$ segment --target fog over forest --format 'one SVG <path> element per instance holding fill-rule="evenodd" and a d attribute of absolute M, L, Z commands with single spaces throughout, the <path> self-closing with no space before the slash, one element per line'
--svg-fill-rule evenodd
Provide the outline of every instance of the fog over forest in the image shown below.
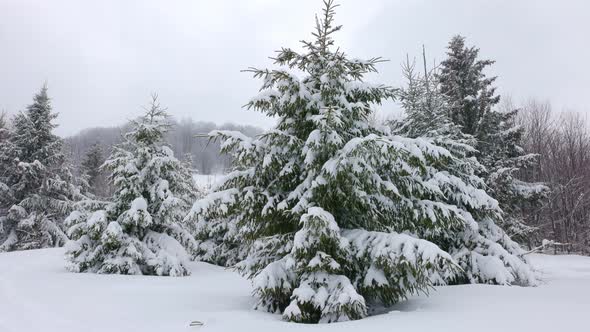
<path fill-rule="evenodd" d="M 214 130 L 233 130 L 240 131 L 249 136 L 254 136 L 261 133 L 263 129 L 252 126 L 243 126 L 232 124 L 217 125 L 210 122 L 197 122 L 187 118 L 178 121 L 172 119 L 170 131 L 166 135 L 165 141 L 170 145 L 175 155 L 185 159 L 187 154 L 191 154 L 194 171 L 203 174 L 220 174 L 228 172 L 230 167 L 230 156 L 220 154 L 220 142 L 210 140 L 206 135 Z M 124 134 L 130 129 L 128 123 L 119 126 L 90 128 L 86 129 L 75 135 L 65 138 L 65 150 L 77 168 L 85 155 L 93 145 L 97 143 L 101 146 L 106 158 L 114 146 L 121 143 Z"/>

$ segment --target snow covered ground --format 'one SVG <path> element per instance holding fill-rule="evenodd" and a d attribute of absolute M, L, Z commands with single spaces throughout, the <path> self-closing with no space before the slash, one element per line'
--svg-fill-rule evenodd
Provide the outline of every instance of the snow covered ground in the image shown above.
<path fill-rule="evenodd" d="M 251 310 L 253 302 L 250 284 L 234 272 L 203 263 L 192 263 L 192 276 L 182 278 L 80 274 L 68 273 L 64 268 L 62 248 L 0 254 L 0 332 L 84 332 L 103 331 L 109 332 L 126 331 L 156 332 L 197 331 L 289 331 L 293 330 L 350 331 L 470 331 L 536 331 L 585 331 L 588 327 L 587 316 L 590 311 L 590 257 L 532 255 L 533 264 L 541 271 L 543 282 L 539 287 L 529 288 L 477 285 L 442 287 L 431 293 L 430 297 L 419 296 L 397 305 L 388 313 L 353 322 L 322 325 L 305 325 L 282 322 L 279 315 Z M 193 319 L 206 323 L 201 327 L 188 327 Z"/>

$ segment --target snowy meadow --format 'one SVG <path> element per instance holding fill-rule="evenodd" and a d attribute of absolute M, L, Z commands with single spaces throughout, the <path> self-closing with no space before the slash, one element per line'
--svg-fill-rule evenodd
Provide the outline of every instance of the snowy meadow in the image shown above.
<path fill-rule="evenodd" d="M 360 330 L 389 331 L 394 327 L 419 332 L 436 331 L 530 331 L 549 332 L 557 330 L 578 331 L 587 324 L 585 315 L 590 309 L 590 258 L 578 256 L 562 256 L 532 255 L 532 262 L 542 275 L 542 283 L 537 287 L 530 288 L 481 285 L 468 285 L 439 287 L 428 296 L 413 297 L 375 316 L 358 321 L 318 325 L 301 325 L 282 321 L 280 315 L 251 310 L 255 300 L 251 296 L 252 288 L 249 282 L 234 272 L 205 263 L 191 263 L 192 276 L 180 278 L 137 276 L 112 276 L 89 274 L 71 274 L 63 268 L 63 249 L 45 249 L 31 251 L 0 254 L 0 265 L 4 267 L 0 272 L 0 291 L 3 296 L 0 306 L 0 312 L 7 313 L 0 316 L 0 331 L 7 332 L 40 331 L 54 332 L 95 331 L 123 332 L 140 330 L 145 332 L 236 331 L 317 331 L 356 331 Z M 201 327 L 190 327 L 192 321 L 204 322 Z"/>

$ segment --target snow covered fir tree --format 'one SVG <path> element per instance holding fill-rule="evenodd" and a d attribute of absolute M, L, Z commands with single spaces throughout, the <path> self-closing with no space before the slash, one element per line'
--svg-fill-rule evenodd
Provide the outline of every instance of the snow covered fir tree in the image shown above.
<path fill-rule="evenodd" d="M 117 274 L 137 274 L 171 276 L 182 276 L 190 274 L 186 264 L 195 246 L 194 239 L 183 219 L 196 197 L 197 192 L 190 172 L 180 161 L 175 158 L 171 149 L 162 143 L 163 137 L 169 127 L 167 112 L 162 109 L 154 96 L 151 106 L 143 117 L 133 123 L 133 129 L 125 135 L 125 142 L 117 147 L 104 166 L 111 172 L 111 178 L 115 191 L 110 201 L 85 200 L 78 204 L 77 209 L 70 214 L 66 221 L 69 227 L 68 234 L 72 240 L 66 244 L 66 257 L 68 269 L 75 272 L 87 272 Z"/>
<path fill-rule="evenodd" d="M 485 167 L 485 171 L 481 174 L 485 179 L 490 194 L 499 201 L 504 216 L 502 225 L 512 237 L 523 242 L 534 229 L 526 225 L 524 209 L 539 208 L 550 189 L 540 183 L 529 183 L 519 179 L 519 173 L 525 171 L 536 163 L 539 155 L 528 153 L 520 146 L 524 129 L 515 123 L 519 110 L 499 111 L 493 108 L 500 102 L 500 96 L 495 94 L 496 89 L 493 84 L 497 77 L 487 77 L 483 71 L 495 61 L 478 59 L 479 48 L 465 46 L 465 38 L 461 36 L 454 36 L 448 46 L 447 58 L 441 63 L 439 77 L 441 93 L 447 96 L 449 105 L 449 113 L 453 122 L 460 127 L 463 133 L 473 136 L 477 141 L 477 157 Z"/>
<path fill-rule="evenodd" d="M 342 28 L 334 24 L 335 5 L 332 0 L 326 0 L 322 18 L 318 19 L 313 42 L 303 41 L 303 53 L 287 48 L 281 49 L 275 58 L 277 69 L 250 69 L 254 76 L 263 80 L 262 91 L 247 104 L 249 108 L 277 118 L 277 126 L 252 140 L 238 132 L 218 131 L 211 133 L 212 139 L 221 139 L 223 151 L 232 154 L 236 167 L 211 193 L 194 204 L 186 220 L 197 223 L 199 258 L 216 264 L 233 265 L 252 280 L 258 308 L 282 314 L 285 320 L 310 323 L 343 321 L 363 318 L 379 307 L 394 304 L 412 294 L 425 293 L 434 285 L 467 282 L 528 285 L 535 283 L 535 277 L 529 266 L 519 255 L 523 252 L 494 222 L 501 220 L 501 211 L 496 200 L 486 194 L 484 182 L 476 175 L 480 167 L 476 159 L 466 157 L 473 149 L 461 135 L 454 137 L 452 125 L 444 138 L 402 134 L 385 126 L 377 128 L 369 124 L 370 115 L 383 101 L 395 98 L 398 91 L 385 85 L 367 83 L 363 79 L 366 74 L 375 72 L 380 58 L 365 60 L 351 59 L 334 45 L 333 35 Z M 416 113 L 429 110 L 417 99 Z M 423 91 L 418 91 L 417 98 L 423 98 Z"/>
<path fill-rule="evenodd" d="M 34 96 L 33 103 L 14 117 L 9 130 L 3 129 L 3 139 L 0 151 L 0 251 L 22 250 L 61 246 L 68 240 L 62 223 L 72 208 L 73 202 L 81 198 L 80 189 L 75 185 L 62 150 L 62 140 L 52 132 L 57 125 L 53 122 L 58 115 L 52 111 L 51 101 L 47 93 L 47 86 L 43 86 L 39 93 Z"/>
<path fill-rule="evenodd" d="M 447 148 L 454 146 L 463 148 L 466 154 L 476 152 L 473 147 L 477 142 L 472 135 L 463 133 L 461 126 L 453 122 L 449 117 L 451 102 L 446 94 L 442 93 L 436 69 L 429 69 L 426 64 L 426 56 L 423 52 L 423 75 L 416 67 L 416 60 L 410 61 L 408 56 L 402 66 L 403 75 L 406 80 L 406 85 L 398 90 L 397 96 L 405 116 L 399 120 L 393 120 L 388 123 L 395 133 L 413 138 L 422 137 L 428 137 L 436 140 L 440 144 L 445 144 Z M 457 145 L 452 143 L 462 143 Z"/>
<path fill-rule="evenodd" d="M 399 98 L 406 117 L 399 121 L 393 123 L 393 131 L 397 134 L 414 138 L 427 138 L 453 155 L 457 163 L 448 165 L 438 165 L 438 175 L 457 177 L 479 189 L 490 190 L 481 176 L 487 170 L 475 157 L 479 154 L 476 148 L 478 141 L 472 135 L 464 133 L 461 126 L 454 123 L 450 117 L 450 109 L 453 104 L 452 99 L 446 94 L 442 92 L 440 78 L 436 69 L 427 69 L 425 64 L 423 76 L 417 73 L 414 63 L 407 62 L 402 68 L 408 84 L 399 90 Z M 441 234 L 431 237 L 427 233 L 425 236 L 450 253 L 462 268 L 465 273 L 451 283 L 473 282 L 507 284 L 515 283 L 527 285 L 536 283 L 535 276 L 522 257 L 524 252 L 517 243 L 512 240 L 499 225 L 505 225 L 503 218 L 505 214 L 499 207 L 499 203 L 490 196 L 486 199 L 494 201 L 488 206 L 473 205 L 472 201 L 456 196 L 457 189 L 445 192 L 447 202 L 468 211 L 478 225 L 474 228 L 465 230 L 459 234 Z M 494 274 L 502 266 L 506 267 L 511 274 Z M 486 271 L 490 267 L 496 267 Z M 426 60 L 424 55 L 424 65 Z"/>

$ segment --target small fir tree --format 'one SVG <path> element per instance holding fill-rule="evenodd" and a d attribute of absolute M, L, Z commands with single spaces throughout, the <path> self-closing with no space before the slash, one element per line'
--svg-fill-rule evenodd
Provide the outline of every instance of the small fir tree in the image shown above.
<path fill-rule="evenodd" d="M 171 149 L 162 145 L 163 136 L 169 127 L 167 113 L 162 109 L 154 96 L 151 106 L 140 120 L 133 122 L 133 129 L 125 135 L 126 142 L 117 147 L 106 163 L 106 167 L 111 173 L 111 180 L 116 190 L 110 202 L 84 201 L 67 219 L 71 239 L 66 248 L 67 267 L 72 271 L 118 274 L 139 274 L 181 276 L 190 274 L 186 263 L 189 258 L 186 250 L 194 248 L 194 240 L 182 220 L 195 196 L 196 190 L 189 170 L 175 158 Z"/>
<path fill-rule="evenodd" d="M 64 230 L 63 220 L 71 210 L 74 201 L 81 198 L 80 191 L 74 182 L 62 150 L 62 140 L 52 132 L 57 125 L 53 123 L 58 114 L 53 113 L 50 99 L 45 85 L 35 97 L 33 103 L 24 111 L 15 116 L 8 136 L 0 149 L 0 157 L 3 167 L 0 176 L 0 251 L 32 249 L 50 247 L 63 245 L 67 240 Z"/>
<path fill-rule="evenodd" d="M 465 277 L 478 278 L 506 283 L 528 276 L 526 264 L 506 252 L 501 252 L 520 263 L 518 272 L 513 267 L 494 265 L 493 271 L 478 265 L 464 273 L 450 254 L 427 239 L 437 239 L 448 248 L 469 251 L 465 246 L 478 244 L 465 238 L 479 236 L 479 224 L 494 226 L 492 218 L 499 213 L 496 202 L 481 189 L 482 181 L 462 165 L 470 164 L 428 138 L 415 139 L 392 134 L 388 128 L 376 128 L 369 125 L 372 107 L 394 97 L 397 91 L 387 86 L 364 82 L 363 77 L 374 70 L 380 59 L 351 60 L 339 49 L 334 50 L 332 35 L 341 29 L 333 23 L 335 4 L 330 0 L 326 0 L 322 19 L 318 19 L 313 42 L 303 42 L 305 52 L 301 53 L 284 47 L 276 57 L 277 69 L 250 69 L 252 73 L 263 80 L 262 92 L 247 104 L 250 108 L 278 118 L 276 128 L 252 139 L 238 132 L 216 131 L 211 133 L 212 139 L 222 139 L 222 151 L 232 153 L 236 168 L 210 194 L 195 203 L 187 219 L 198 223 L 202 236 L 199 243 L 200 259 L 227 264 L 238 262 L 236 267 L 253 281 L 259 309 L 282 313 L 286 320 L 309 323 L 342 321 L 365 317 L 373 306 L 389 305 L 405 299 L 408 295 L 427 291 L 435 284 L 442 284 Z M 485 239 L 487 245 L 497 247 L 496 239 Z M 474 218 L 487 218 L 488 223 L 479 223 Z M 494 255 L 493 260 L 502 263 L 502 259 Z"/>

